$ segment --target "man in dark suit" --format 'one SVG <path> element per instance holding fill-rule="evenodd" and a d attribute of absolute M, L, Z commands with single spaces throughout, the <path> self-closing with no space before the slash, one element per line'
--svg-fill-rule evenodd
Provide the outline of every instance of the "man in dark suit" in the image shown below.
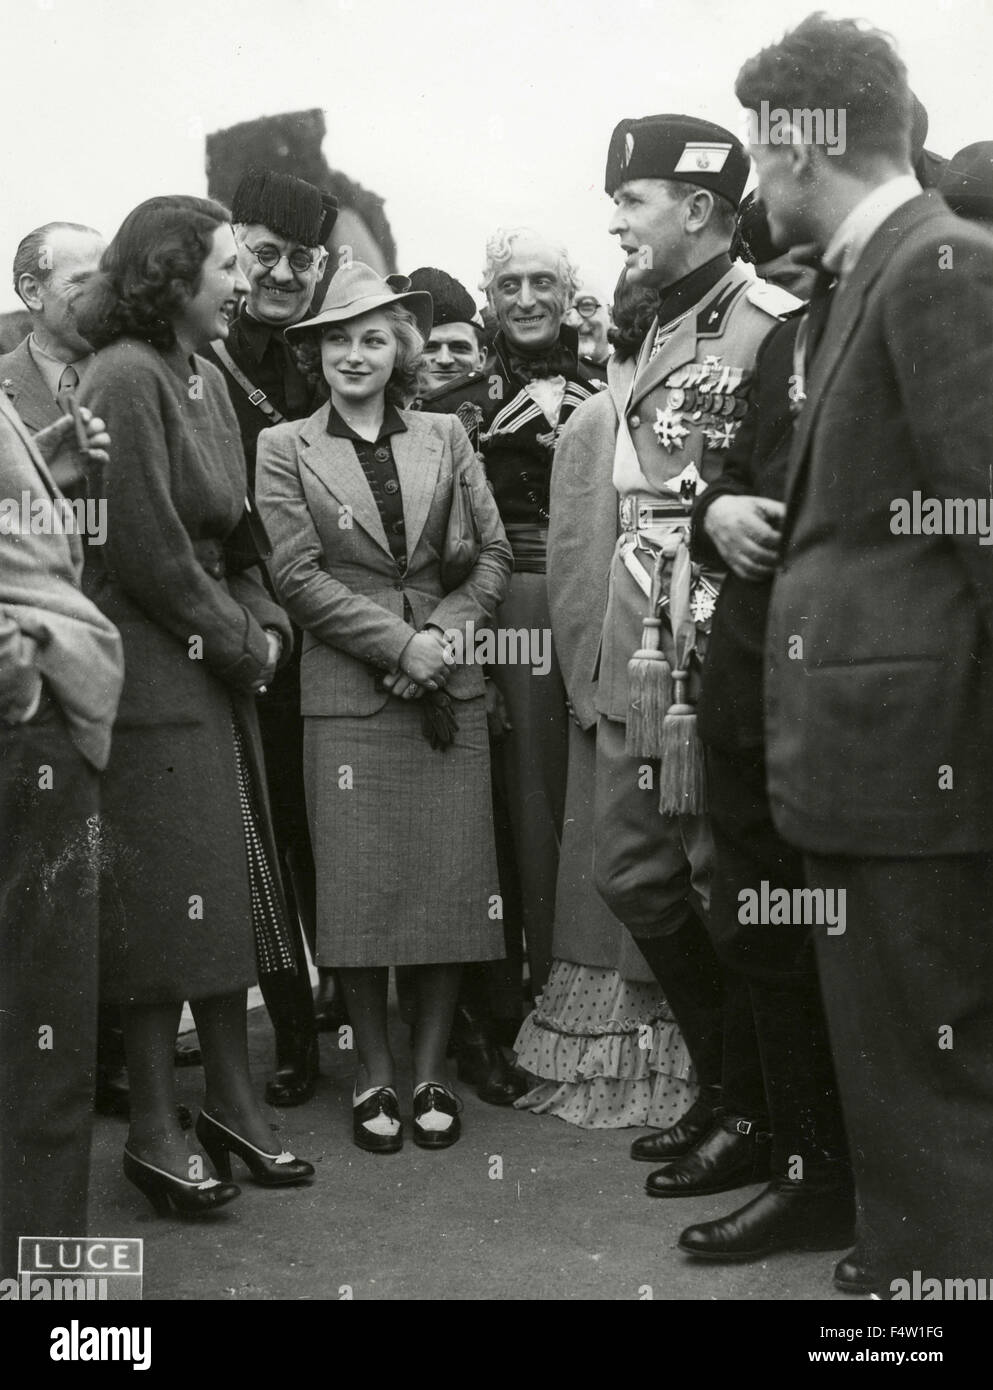
<path fill-rule="evenodd" d="M 14 289 L 32 315 L 32 332 L 12 352 L 0 356 L 0 386 L 14 405 L 25 426 L 34 434 L 57 421 L 64 413 L 57 400 L 60 393 L 77 387 L 93 354 L 75 323 L 74 304 L 85 283 L 96 270 L 105 244 L 99 232 L 79 224 L 54 221 L 27 234 L 18 246 L 13 265 Z"/>
<path fill-rule="evenodd" d="M 845 113 L 844 148 L 817 143 L 817 122 L 795 129 L 792 144 L 751 143 L 773 234 L 782 245 L 813 241 L 838 282 L 827 313 L 812 314 L 806 352 L 798 351 L 794 385 L 805 395 L 790 457 L 781 569 L 774 584 L 766 643 L 768 788 L 778 831 L 804 852 L 807 884 L 842 911 L 844 931 L 814 931 L 860 1206 L 859 1239 L 882 1296 L 910 1296 L 916 1280 L 988 1277 L 993 1252 L 989 1215 L 993 1200 L 993 943 L 988 920 L 993 881 L 993 567 L 989 545 L 989 474 L 993 451 L 993 240 L 952 215 L 936 193 L 923 194 L 910 166 L 910 100 L 905 71 L 885 36 L 853 23 L 813 17 L 743 66 L 735 91 L 749 112 Z"/>
<path fill-rule="evenodd" d="M 109 756 L 111 730 L 123 681 L 123 662 L 118 631 L 81 593 L 82 539 L 57 522 L 65 503 L 44 460 L 7 397 L 0 392 L 0 487 L 3 564 L 0 568 L 0 950 L 0 1260 L 5 1278 L 16 1273 L 19 1236 L 85 1236 L 97 1010 L 97 859 L 99 851 L 98 776 Z M 102 422 L 92 421 L 91 443 L 103 447 Z M 69 418 L 60 426 L 61 438 L 73 435 Z M 23 515 L 24 499 L 29 499 L 30 524 Z"/>
<path fill-rule="evenodd" d="M 327 262 L 326 244 L 338 213 L 336 199 L 291 174 L 250 169 L 235 191 L 231 206 L 241 267 L 250 285 L 249 295 L 225 342 L 216 341 L 205 355 L 221 366 L 238 421 L 247 464 L 249 492 L 254 488 L 256 451 L 260 432 L 284 420 L 306 419 L 323 401 L 321 385 L 303 375 L 284 339 L 284 330 L 307 316 Z M 312 995 L 303 939 L 298 923 L 302 923 L 314 948 L 315 870 L 305 807 L 299 687 L 300 640 L 297 633 L 292 659 L 280 670 L 258 707 L 273 824 L 297 951 L 296 972 L 260 973 L 260 985 L 275 1033 L 277 1071 L 266 1087 L 266 1100 L 277 1106 L 300 1105 L 312 1096 L 318 1076 L 318 1048 Z"/>

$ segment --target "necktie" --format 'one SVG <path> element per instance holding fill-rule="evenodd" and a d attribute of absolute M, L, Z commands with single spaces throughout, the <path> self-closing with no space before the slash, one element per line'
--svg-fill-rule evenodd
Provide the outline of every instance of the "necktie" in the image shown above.
<path fill-rule="evenodd" d="M 67 409 L 66 397 L 74 393 L 79 383 L 79 373 L 71 364 L 65 367 L 60 377 L 57 395 L 58 401 Z"/>

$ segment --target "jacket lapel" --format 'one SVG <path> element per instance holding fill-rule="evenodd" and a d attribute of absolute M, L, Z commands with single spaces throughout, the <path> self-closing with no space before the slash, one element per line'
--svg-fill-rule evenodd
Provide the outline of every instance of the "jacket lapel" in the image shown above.
<path fill-rule="evenodd" d="M 680 320 L 653 361 L 648 362 L 657 332 L 651 329 L 642 347 L 631 395 L 632 407 L 657 387 L 677 368 L 696 360 L 698 342 L 697 323 L 705 315 L 709 304 L 719 311 L 718 300 L 735 299 L 737 293 L 742 293 L 745 282 L 754 278 L 736 261 L 714 286 L 702 302 L 691 306 Z"/>
<path fill-rule="evenodd" d="M 60 419 L 61 411 L 48 389 L 32 358 L 26 337 L 12 353 L 2 376 L 3 389 L 28 428 L 36 432 Z"/>
<path fill-rule="evenodd" d="M 789 532 L 799 499 L 801 479 L 809 461 L 811 435 L 822 403 L 835 373 L 862 318 L 868 293 L 909 229 L 920 220 L 937 214 L 943 205 L 924 195 L 913 199 L 896 210 L 870 239 L 849 278 L 834 291 L 828 319 L 806 383 L 806 399 L 796 423 L 787 482 L 788 515 L 785 531 Z"/>
<path fill-rule="evenodd" d="M 326 427 L 329 409 L 326 404 L 315 416 L 308 420 L 300 435 L 305 447 L 302 457 L 303 463 L 340 506 L 348 508 L 354 522 L 362 527 L 373 541 L 390 555 L 390 550 L 381 518 L 364 473 L 351 441 L 328 435 Z"/>
<path fill-rule="evenodd" d="M 415 413 L 403 412 L 403 418 L 408 430 L 392 435 L 392 444 L 402 496 L 405 524 L 406 547 L 408 558 L 413 556 L 425 524 L 438 482 L 442 450 L 441 441 L 435 429 Z"/>

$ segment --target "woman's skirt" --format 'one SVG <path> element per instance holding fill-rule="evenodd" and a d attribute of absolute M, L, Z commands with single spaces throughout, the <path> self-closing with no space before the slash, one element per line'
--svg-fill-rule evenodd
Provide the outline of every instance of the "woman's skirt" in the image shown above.
<path fill-rule="evenodd" d="M 390 699 L 377 714 L 367 717 L 306 717 L 304 736 L 305 784 L 317 875 L 317 924 L 318 964 L 329 967 L 354 968 L 481 961 L 503 958 L 502 906 L 494 851 L 487 724 L 483 697 L 453 702 L 459 729 L 450 748 L 434 750 L 422 733 L 420 702 Z"/>
<path fill-rule="evenodd" d="M 583 1128 L 649 1127 L 664 1129 L 676 1124 L 699 1094 L 686 1046 L 658 986 L 625 980 L 617 971 L 556 960 L 543 993 L 522 1027 L 515 1045 L 518 1063 L 536 1082 L 514 1105 L 538 1114 L 550 1114 Z"/>

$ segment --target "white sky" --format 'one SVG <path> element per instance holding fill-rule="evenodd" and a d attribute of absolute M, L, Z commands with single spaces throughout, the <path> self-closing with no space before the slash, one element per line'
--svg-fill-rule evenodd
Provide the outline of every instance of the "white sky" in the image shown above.
<path fill-rule="evenodd" d="M 205 192 L 204 133 L 251 117 L 319 106 L 327 112 L 329 163 L 385 197 L 403 271 L 424 264 L 442 265 L 476 292 L 486 235 L 500 223 L 528 222 L 567 244 L 589 284 L 608 293 L 621 269 L 621 257 L 605 230 L 610 206 L 601 186 L 608 138 L 617 119 L 668 110 L 706 117 L 741 131 L 732 82 L 741 63 L 815 8 L 868 19 L 893 34 L 930 118 L 928 147 L 947 156 L 973 140 L 993 138 L 992 0 L 864 0 L 864 4 L 811 0 L 668 0 L 488 0 L 164 0 L 0 0 L 4 82 L 4 195 L 0 209 L 0 311 L 18 306 L 7 276 L 17 242 L 31 228 L 54 218 L 90 223 L 110 236 L 129 209 L 155 192 Z"/>

